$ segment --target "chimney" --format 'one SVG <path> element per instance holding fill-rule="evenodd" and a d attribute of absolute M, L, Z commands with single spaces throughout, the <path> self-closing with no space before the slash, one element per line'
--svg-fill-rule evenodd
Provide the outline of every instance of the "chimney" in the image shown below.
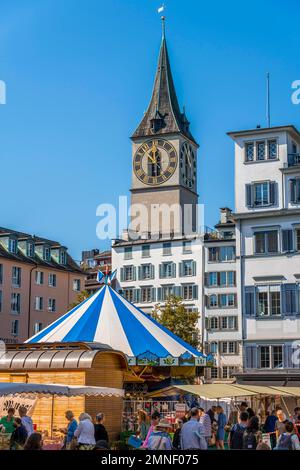
<path fill-rule="evenodd" d="M 220 209 L 220 223 L 222 224 L 226 224 L 232 216 L 232 210 L 226 207 Z"/>

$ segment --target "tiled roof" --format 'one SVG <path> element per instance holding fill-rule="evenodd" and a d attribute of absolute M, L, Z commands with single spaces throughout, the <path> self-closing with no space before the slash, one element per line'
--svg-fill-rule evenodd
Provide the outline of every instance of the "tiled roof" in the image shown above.
<path fill-rule="evenodd" d="M 66 265 L 58 264 L 52 257 L 50 262 L 43 259 L 36 254 L 32 258 L 24 255 L 20 249 L 18 249 L 17 253 L 12 253 L 8 251 L 0 244 L 0 258 L 4 258 L 19 262 L 26 263 L 33 265 L 37 265 L 42 267 L 55 269 L 63 271 L 70 271 L 79 273 L 83 274 L 83 272 L 71 256 L 67 253 Z M 28 239 L 32 240 L 36 244 L 44 243 L 48 244 L 51 248 L 62 248 L 66 249 L 67 248 L 59 243 L 59 242 L 40 237 L 9 229 L 0 227 L 0 237 L 6 235 L 12 235 L 16 236 L 18 240 L 24 240 Z"/>

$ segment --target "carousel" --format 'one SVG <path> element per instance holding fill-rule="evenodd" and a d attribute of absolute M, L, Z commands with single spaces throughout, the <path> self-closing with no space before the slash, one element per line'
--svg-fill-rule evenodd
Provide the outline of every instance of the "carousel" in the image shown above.
<path fill-rule="evenodd" d="M 0 358 L 0 382 L 55 383 L 74 385 L 105 387 L 124 390 L 124 400 L 119 393 L 114 398 L 101 396 L 76 397 L 80 409 L 93 415 L 101 410 L 115 417 L 110 430 L 114 438 L 121 429 L 130 430 L 138 409 L 143 408 L 150 412 L 156 409 L 171 419 L 175 418 L 176 406 L 180 407 L 177 400 L 149 399 L 149 392 L 155 389 L 159 396 L 159 389 L 175 383 L 195 383 L 196 378 L 203 375 L 203 368 L 214 365 L 214 358 L 196 350 L 123 297 L 111 287 L 109 275 L 98 291 L 21 345 L 10 346 Z M 34 417 L 39 424 L 46 426 L 46 421 L 54 423 L 58 426 L 63 418 L 63 409 L 69 404 L 68 399 L 57 395 L 53 403 L 53 397 L 48 400 L 48 408 L 44 397 L 36 404 Z M 59 418 L 53 411 L 53 405 L 59 412 Z M 114 410 L 110 407 L 114 401 Z M 122 411 L 119 405 L 122 401 Z"/>

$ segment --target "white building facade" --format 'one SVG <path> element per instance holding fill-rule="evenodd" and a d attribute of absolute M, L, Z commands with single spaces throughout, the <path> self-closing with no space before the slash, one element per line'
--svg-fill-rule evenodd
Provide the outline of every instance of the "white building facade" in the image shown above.
<path fill-rule="evenodd" d="M 243 330 L 244 368 L 245 372 L 258 371 L 268 373 L 275 370 L 299 369 L 299 364 L 295 363 L 295 346 L 300 337 L 300 134 L 294 126 L 285 126 L 228 133 L 235 141 L 235 193 L 236 247 L 237 301 L 240 306 L 243 320 Z"/>
<path fill-rule="evenodd" d="M 205 319 L 203 331 L 206 351 L 213 353 L 216 359 L 216 367 L 206 371 L 206 378 L 212 380 L 232 380 L 236 373 L 242 371 L 242 321 L 238 301 L 236 271 L 236 250 L 235 227 L 231 212 L 228 208 L 222 208 L 221 212 L 220 223 L 215 226 L 217 230 L 204 236 L 204 272 L 199 281 L 203 287 L 203 297 L 204 301 L 203 310 Z"/>

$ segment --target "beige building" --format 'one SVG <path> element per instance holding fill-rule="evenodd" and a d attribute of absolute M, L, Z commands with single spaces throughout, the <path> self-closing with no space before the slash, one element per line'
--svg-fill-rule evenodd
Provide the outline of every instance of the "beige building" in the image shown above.
<path fill-rule="evenodd" d="M 13 343 L 22 342 L 45 327 L 67 311 L 72 303 L 76 300 L 78 293 L 84 288 L 85 276 L 81 269 L 69 255 L 66 248 L 57 242 L 4 228 L 0 228 L 0 339 L 6 343 Z"/>

